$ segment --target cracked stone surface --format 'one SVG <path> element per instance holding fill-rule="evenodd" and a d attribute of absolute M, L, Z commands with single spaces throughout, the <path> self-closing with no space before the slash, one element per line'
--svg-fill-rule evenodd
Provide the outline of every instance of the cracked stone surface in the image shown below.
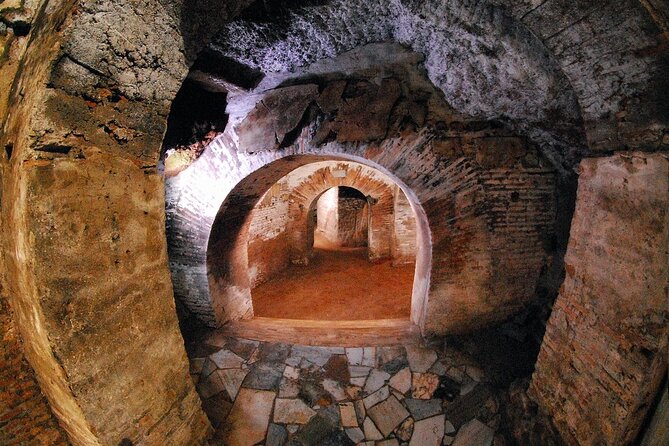
<path fill-rule="evenodd" d="M 199 341 L 197 347 L 189 346 L 191 354 L 191 374 L 203 401 L 203 407 L 216 431 L 212 444 L 230 446 L 255 444 L 304 446 L 311 445 L 366 445 L 425 446 L 476 441 L 483 445 L 495 435 L 499 404 L 491 393 L 484 373 L 468 356 L 425 345 L 401 345 L 389 347 L 333 348 L 268 343 L 221 337 L 221 332 L 213 332 Z M 444 370 L 459 370 L 460 374 L 452 372 L 449 376 L 418 372 L 432 365 L 437 360 Z M 420 360 L 406 360 L 407 352 L 419 352 Z M 468 392 L 460 394 L 466 386 L 474 386 Z M 459 384 L 448 376 L 463 378 Z M 353 384 L 362 379 L 360 387 Z M 227 367 L 234 368 L 217 368 L 217 364 Z"/>

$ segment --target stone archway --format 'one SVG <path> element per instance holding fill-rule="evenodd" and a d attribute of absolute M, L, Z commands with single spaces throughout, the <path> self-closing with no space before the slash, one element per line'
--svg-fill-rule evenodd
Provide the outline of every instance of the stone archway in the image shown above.
<path fill-rule="evenodd" d="M 369 161 L 340 153 L 327 156 L 302 155 L 281 157 L 249 175 L 236 185 L 225 199 L 211 227 L 207 251 L 208 288 L 212 306 L 216 313 L 217 324 L 251 317 L 253 313 L 252 306 L 251 284 L 248 273 L 248 232 L 251 221 L 249 217 L 259 198 L 265 194 L 269 187 L 291 171 L 326 160 L 354 161 L 354 167 L 343 177 L 334 177 L 330 168 L 316 170 L 312 176 L 322 179 L 318 182 L 306 181 L 291 194 L 289 212 L 294 217 L 290 233 L 292 234 L 290 260 L 298 262 L 307 255 L 304 251 L 308 244 L 307 217 L 310 207 L 323 192 L 334 185 L 348 185 L 375 199 L 377 208 L 392 206 L 393 195 L 389 185 L 391 181 L 401 186 L 408 196 L 415 196 L 400 180 L 379 171 L 380 167 Z M 421 323 L 420 315 L 424 314 L 430 273 L 431 251 L 429 228 L 426 215 L 418 201 L 411 201 L 416 216 L 419 240 L 412 298 L 412 321 L 420 327 Z M 381 255 L 390 255 L 391 222 L 379 217 L 379 223 L 373 224 L 372 231 L 379 242 L 375 251 Z"/>

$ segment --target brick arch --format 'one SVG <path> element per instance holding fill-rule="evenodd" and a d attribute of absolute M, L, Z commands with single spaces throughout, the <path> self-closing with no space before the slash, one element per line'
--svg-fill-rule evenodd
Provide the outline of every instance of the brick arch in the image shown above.
<path fill-rule="evenodd" d="M 289 200 L 289 213 L 292 223 L 289 228 L 292 235 L 291 242 L 291 263 L 303 263 L 308 262 L 313 244 L 313 227 L 309 225 L 312 220 L 308 217 L 315 209 L 316 203 L 323 193 L 333 187 L 346 186 L 357 190 L 367 197 L 370 215 L 368 250 L 370 261 L 389 257 L 391 253 L 390 241 L 392 236 L 392 222 L 388 216 L 392 214 L 393 200 L 392 180 L 388 178 L 379 178 L 378 174 L 374 175 L 373 169 L 358 163 L 343 163 L 336 168 L 346 171 L 346 176 L 340 177 L 334 177 L 332 167 L 325 167 L 317 171 L 292 191 Z M 351 165 L 352 169 L 346 167 Z"/>
<path fill-rule="evenodd" d="M 400 186 L 408 197 L 415 197 L 399 179 L 390 177 L 388 172 L 372 174 L 375 169 L 386 170 L 374 162 L 342 152 L 325 155 L 304 154 L 297 156 L 290 154 L 279 155 L 271 162 L 264 158 L 258 162 L 265 163 L 240 181 L 229 191 L 211 224 L 206 251 L 207 285 L 205 298 L 190 303 L 192 308 L 205 310 L 204 316 L 217 325 L 230 321 L 250 318 L 253 314 L 251 290 L 252 286 L 248 273 L 248 235 L 252 211 L 260 199 L 272 185 L 290 172 L 308 164 L 326 160 L 355 161 L 356 168 L 345 178 L 335 178 L 325 169 L 314 174 L 322 180 L 318 182 L 308 182 L 294 191 L 293 195 L 295 202 L 292 211 L 298 216 L 304 212 L 299 208 L 308 209 L 325 190 L 338 185 L 353 187 L 375 200 L 378 211 L 393 204 L 392 190 L 389 185 L 394 183 Z M 431 240 L 427 219 L 418 200 L 410 200 L 417 220 L 419 244 L 415 276 L 423 279 L 414 281 L 412 304 L 412 321 L 421 326 L 426 302 L 431 260 Z M 306 234 L 303 227 L 292 247 L 305 243 Z M 392 231 L 386 221 L 380 225 L 380 231 Z M 297 218 L 293 221 L 306 223 L 306 212 L 303 219 Z M 381 249 L 389 251 L 389 234 L 387 234 L 388 244 Z M 193 303 L 202 305 L 197 308 Z"/>

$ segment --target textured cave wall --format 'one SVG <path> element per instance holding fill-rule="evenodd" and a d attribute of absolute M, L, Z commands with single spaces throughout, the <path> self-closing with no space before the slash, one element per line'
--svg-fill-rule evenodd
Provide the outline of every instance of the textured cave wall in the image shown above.
<path fill-rule="evenodd" d="M 35 15 L 28 37 L 6 39 L 6 19 L 16 13 L 3 3 L 2 81 L 11 82 L 11 88 L 2 90 L 2 148 L 11 157 L 2 177 L 3 249 L 7 267 L 7 293 L 20 332 L 26 356 L 53 411 L 74 444 L 117 444 L 126 438 L 136 444 L 199 444 L 210 428 L 188 375 L 188 365 L 175 313 L 166 256 L 162 179 L 155 170 L 170 101 L 188 70 L 184 53 L 193 42 L 182 41 L 178 2 L 175 9 L 163 8 L 160 2 L 145 10 L 134 2 L 83 2 L 73 9 L 73 2 L 25 2 L 21 6 Z M 127 36 L 142 36 L 141 41 Z"/>
<path fill-rule="evenodd" d="M 530 394 L 552 418 L 566 443 L 576 445 L 607 444 L 629 444 L 634 441 L 645 415 L 667 374 L 667 348 L 669 312 L 667 254 L 669 243 L 669 163 L 666 154 L 621 153 L 611 157 L 585 160 L 581 163 L 577 204 L 566 260 L 567 275 L 551 315 L 530 387 Z"/>
<path fill-rule="evenodd" d="M 657 1 L 578 1 L 550 0 L 537 3 L 525 0 L 459 1 L 452 2 L 388 0 L 374 3 L 341 0 L 285 12 L 275 23 L 249 18 L 227 24 L 209 47 L 214 51 L 267 74 L 294 71 L 318 59 L 330 57 L 366 43 L 393 40 L 406 45 L 426 56 L 425 67 L 430 79 L 458 111 L 486 119 L 508 119 L 515 128 L 524 130 L 537 142 L 543 142 L 545 154 L 559 165 L 573 165 L 584 150 L 608 151 L 626 147 L 649 149 L 667 148 L 669 116 L 666 73 L 669 62 L 667 27 L 667 6 Z M 581 116 L 586 125 L 587 150 L 580 129 Z"/>
<path fill-rule="evenodd" d="M 64 432 L 60 427 L 35 377 L 34 371 L 26 359 L 21 339 L 14 315 L 9 304 L 9 296 L 5 295 L 7 287 L 4 277 L 0 277 L 0 440 L 0 444 L 7 446 L 65 446 L 70 444 Z M 0 275 L 4 276 L 4 268 L 0 268 Z M 0 227 L 3 222 L 0 216 Z"/>

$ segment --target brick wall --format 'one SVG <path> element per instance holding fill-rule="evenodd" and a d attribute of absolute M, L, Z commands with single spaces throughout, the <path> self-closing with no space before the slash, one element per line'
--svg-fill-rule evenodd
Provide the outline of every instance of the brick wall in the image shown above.
<path fill-rule="evenodd" d="M 426 129 L 387 139 L 377 144 L 347 144 L 331 143 L 316 149 L 309 144 L 310 128 L 305 128 L 294 145 L 274 151 L 246 153 L 236 148 L 235 141 L 225 134 L 215 140 L 195 164 L 175 177 L 167 179 L 168 241 L 185 251 L 170 258 L 177 297 L 203 314 L 199 317 L 212 325 L 251 315 L 252 305 L 248 272 L 246 241 L 240 242 L 248 215 L 266 191 L 293 170 L 327 160 L 354 161 L 385 169 L 401 187 L 417 211 L 417 251 L 412 320 L 429 333 L 467 331 L 504 318 L 534 299 L 538 278 L 549 261 L 554 228 L 554 174 L 534 147 L 528 147 L 522 138 L 507 135 L 493 136 L 503 131 L 477 123 L 476 133 L 462 123 L 445 134 Z M 331 177 L 331 173 L 311 171 L 314 181 L 291 185 L 293 192 L 289 197 L 291 220 L 302 222 L 294 230 L 289 228 L 292 263 L 308 262 L 313 234 L 315 200 L 324 190 L 341 185 L 353 187 L 375 198 L 370 210 L 370 258 L 388 258 L 392 255 L 396 222 L 392 217 L 395 206 L 394 189 L 353 173 L 348 184 Z"/>
<path fill-rule="evenodd" d="M 667 371 L 667 342 L 669 335 L 667 248 L 669 243 L 669 162 L 664 154 L 621 154 L 606 158 L 584 160 L 581 164 L 576 206 L 565 264 L 567 274 L 548 323 L 530 387 L 530 395 L 553 420 L 565 441 L 571 445 L 621 445 L 633 442 Z"/>
<path fill-rule="evenodd" d="M 65 435 L 53 415 L 46 399 L 42 394 L 32 369 L 24 357 L 21 342 L 17 328 L 13 321 L 12 312 L 6 299 L 0 293 L 0 443 L 4 446 L 64 446 L 69 444 Z"/>

